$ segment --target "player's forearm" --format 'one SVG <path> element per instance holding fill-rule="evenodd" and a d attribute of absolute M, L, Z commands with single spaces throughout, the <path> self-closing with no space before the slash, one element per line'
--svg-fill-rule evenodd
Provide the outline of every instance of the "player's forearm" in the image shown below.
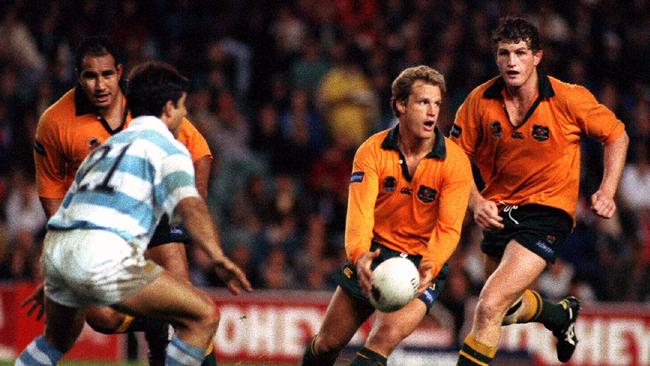
<path fill-rule="evenodd" d="M 211 168 L 212 160 L 209 156 L 205 156 L 194 162 L 195 174 L 195 183 L 198 191 L 201 196 L 204 200 L 207 200 L 208 192 L 208 188 Z"/>
<path fill-rule="evenodd" d="M 470 209 L 474 212 L 477 205 L 484 200 L 485 200 L 479 191 L 475 183 L 472 181 L 469 194 L 469 200 L 468 205 Z"/>
<path fill-rule="evenodd" d="M 49 198 L 39 197 L 42 206 L 44 210 L 45 214 L 48 219 L 55 214 L 61 204 L 63 200 L 62 199 L 54 198 Z"/>
<path fill-rule="evenodd" d="M 599 190 L 610 197 L 614 197 L 624 168 L 629 140 L 628 136 L 624 131 L 621 136 L 612 142 L 604 146 L 604 165 L 603 178 Z"/>
<path fill-rule="evenodd" d="M 183 225 L 188 231 L 194 242 L 202 247 L 213 261 L 220 260 L 224 255 L 220 243 L 220 239 L 210 216 L 206 205 L 204 201 L 196 196 L 190 198 L 186 198 L 179 202 L 175 210 L 175 214 L 180 214 L 183 220 Z"/>

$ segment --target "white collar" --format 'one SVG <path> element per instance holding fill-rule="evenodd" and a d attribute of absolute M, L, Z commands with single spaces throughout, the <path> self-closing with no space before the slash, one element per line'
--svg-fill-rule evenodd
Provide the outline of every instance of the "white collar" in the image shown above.
<path fill-rule="evenodd" d="M 149 115 L 145 115 L 134 118 L 130 123 L 128 129 L 134 128 L 135 129 L 151 129 L 164 134 L 168 134 L 173 138 L 173 134 L 169 130 L 166 124 L 162 120 L 157 117 Z"/>

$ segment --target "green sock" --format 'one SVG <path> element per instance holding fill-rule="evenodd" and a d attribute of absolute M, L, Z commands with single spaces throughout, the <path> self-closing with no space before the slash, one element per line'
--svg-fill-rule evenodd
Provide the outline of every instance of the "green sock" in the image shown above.
<path fill-rule="evenodd" d="M 358 351 L 356 357 L 349 366 L 386 366 L 387 362 L 387 358 L 378 353 L 367 348 L 363 347 L 362 349 Z"/>
<path fill-rule="evenodd" d="M 338 352 L 332 354 L 320 355 L 316 355 L 313 349 L 313 345 L 315 341 L 315 336 L 307 347 L 302 360 L 301 366 L 333 366 L 338 356 Z"/>
<path fill-rule="evenodd" d="M 561 303 L 558 304 L 552 303 L 535 293 L 540 301 L 539 305 L 541 308 L 538 313 L 537 317 L 531 319 L 531 321 L 538 322 L 542 323 L 546 328 L 552 331 L 559 329 L 563 326 L 567 319 L 567 315 L 566 310 Z"/>
<path fill-rule="evenodd" d="M 206 355 L 203 361 L 202 360 L 201 366 L 217 366 L 217 361 L 215 352 L 213 346 L 212 349 Z"/>

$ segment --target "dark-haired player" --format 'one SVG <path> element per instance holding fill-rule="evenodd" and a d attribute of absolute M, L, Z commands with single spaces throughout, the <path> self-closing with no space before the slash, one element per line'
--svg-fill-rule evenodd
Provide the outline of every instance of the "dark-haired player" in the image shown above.
<path fill-rule="evenodd" d="M 495 354 L 502 324 L 540 322 L 557 337 L 557 357 L 562 362 L 568 362 L 578 342 L 574 327 L 580 308 L 579 300 L 571 296 L 556 304 L 543 299 L 536 291 L 528 290 L 549 263 L 553 263 L 563 243 L 572 230 L 578 196 L 580 169 L 580 139 L 583 132 L 604 144 L 604 173 L 600 187 L 591 197 L 592 210 L 601 217 L 611 218 L 616 209 L 614 197 L 625 161 L 628 138 L 623 124 L 584 87 L 563 82 L 537 71 L 543 55 L 537 29 L 523 18 L 504 18 L 493 34 L 492 41 L 500 75 L 475 88 L 459 108 L 450 135 L 476 164 L 486 185 L 481 193 L 473 186 L 469 202 L 475 220 L 485 231 L 481 247 L 486 259 L 486 282 L 479 297 L 472 328 L 461 349 L 457 365 L 489 365 Z"/>

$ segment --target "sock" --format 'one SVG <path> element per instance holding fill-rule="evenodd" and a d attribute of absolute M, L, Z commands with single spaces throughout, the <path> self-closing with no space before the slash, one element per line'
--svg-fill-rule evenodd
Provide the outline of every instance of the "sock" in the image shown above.
<path fill-rule="evenodd" d="M 316 337 L 314 337 L 307 347 L 301 365 L 304 366 L 333 366 L 335 362 L 338 355 L 338 352 L 332 354 L 320 355 L 316 355 L 313 349 L 313 347 Z"/>
<path fill-rule="evenodd" d="M 217 366 L 216 352 L 215 352 L 214 348 L 214 344 L 211 342 L 207 349 L 205 353 L 205 356 L 202 363 L 201 362 L 201 366 Z"/>
<path fill-rule="evenodd" d="M 144 326 L 144 333 L 148 346 L 148 356 L 149 366 L 165 366 L 165 362 L 167 353 L 167 346 L 169 342 L 169 323 L 159 320 L 145 319 L 147 320 Z"/>
<path fill-rule="evenodd" d="M 49 366 L 56 365 L 63 355 L 63 353 L 57 350 L 46 340 L 44 336 L 39 336 L 32 341 L 22 352 L 15 361 L 15 366 Z"/>
<path fill-rule="evenodd" d="M 387 362 L 387 358 L 380 354 L 365 347 L 358 351 L 356 357 L 349 366 L 386 366 Z"/>
<path fill-rule="evenodd" d="M 529 320 L 532 322 L 538 322 L 543 324 L 548 329 L 552 331 L 559 329 L 563 326 L 567 319 L 566 309 L 560 304 L 551 303 L 547 300 L 542 298 L 537 292 L 531 291 L 536 297 L 539 308 L 534 316 Z"/>
<path fill-rule="evenodd" d="M 134 325 L 134 323 L 136 319 L 130 315 L 124 315 L 124 320 L 122 320 L 122 324 L 121 324 L 115 329 L 115 333 L 125 333 L 134 332 L 140 330 L 142 330 L 142 328 L 138 329 L 130 329 L 141 323 L 137 322 Z"/>
<path fill-rule="evenodd" d="M 512 324 L 517 323 L 517 322 L 519 318 L 519 314 L 523 301 L 522 296 L 509 308 L 502 322 L 502 325 L 508 325 Z"/>
<path fill-rule="evenodd" d="M 472 335 L 468 335 L 465 340 L 459 352 L 459 357 L 457 362 L 457 366 L 489 366 L 496 353 L 496 347 L 492 347 L 481 343 L 474 339 Z"/>
<path fill-rule="evenodd" d="M 199 366 L 204 358 L 204 351 L 197 347 L 188 344 L 183 341 L 175 334 L 167 348 L 167 356 L 165 361 L 165 365 L 172 366 Z"/>

